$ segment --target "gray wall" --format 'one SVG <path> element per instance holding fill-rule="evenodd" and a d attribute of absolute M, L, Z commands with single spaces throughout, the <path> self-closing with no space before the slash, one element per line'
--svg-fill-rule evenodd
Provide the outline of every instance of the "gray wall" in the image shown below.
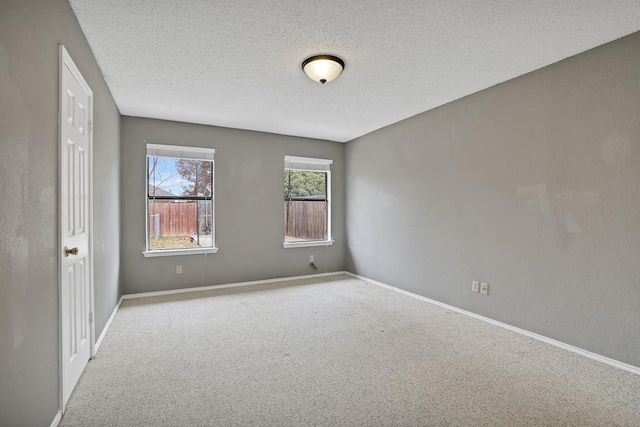
<path fill-rule="evenodd" d="M 346 165 L 348 244 L 347 267 L 352 272 L 640 367 L 640 32 L 630 36 L 380 130 L 346 144 Z M 490 283 L 489 297 L 470 292 L 473 279 Z"/>
<path fill-rule="evenodd" d="M 221 284 L 311 274 L 316 272 L 309 267 L 309 255 L 313 254 L 320 272 L 344 270 L 345 249 L 344 222 L 344 144 L 241 130 L 129 117 L 122 117 L 122 246 L 121 265 L 123 290 L 124 294 Z M 145 248 L 145 173 L 146 149 L 145 140 L 150 143 L 186 145 L 215 148 L 215 218 L 217 254 L 198 255 L 146 258 L 141 253 Z M 321 247 L 283 249 L 283 160 L 285 154 L 290 155 L 333 159 L 332 172 L 332 229 L 335 244 L 327 248 Z M 183 265 L 183 273 L 178 276 L 175 272 L 176 265 Z"/>
<path fill-rule="evenodd" d="M 58 106 L 59 44 L 64 44 L 94 92 L 95 218 L 95 249 L 96 331 L 100 334 L 119 297 L 119 165 L 120 115 L 67 0 L 30 1 L 26 0 L 4 1 L 0 2 L 0 190 L 0 382 L 0 426 L 49 426 L 57 413 L 59 402 L 58 267 L 58 219 Z"/>

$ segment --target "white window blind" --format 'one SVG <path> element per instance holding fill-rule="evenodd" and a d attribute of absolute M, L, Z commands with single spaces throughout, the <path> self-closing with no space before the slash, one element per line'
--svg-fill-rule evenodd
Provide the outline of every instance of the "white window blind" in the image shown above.
<path fill-rule="evenodd" d="M 302 157 L 291 156 L 285 155 L 284 160 L 285 165 L 285 169 L 299 170 L 306 171 L 330 171 L 330 165 L 334 162 L 329 159 L 322 159 Z"/>
<path fill-rule="evenodd" d="M 147 156 L 178 158 L 197 160 L 203 160 L 214 161 L 215 148 L 208 148 L 191 147 L 168 145 L 152 144 L 147 144 Z"/>

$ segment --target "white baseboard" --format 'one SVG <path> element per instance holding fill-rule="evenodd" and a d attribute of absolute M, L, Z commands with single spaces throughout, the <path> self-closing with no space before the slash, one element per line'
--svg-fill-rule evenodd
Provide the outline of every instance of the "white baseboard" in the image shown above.
<path fill-rule="evenodd" d="M 157 291 L 123 295 L 121 299 L 131 299 L 155 296 L 169 295 L 183 293 L 220 289 L 256 285 L 303 279 L 308 279 L 318 277 L 330 276 L 344 274 L 348 273 L 344 271 L 339 271 L 337 272 L 323 273 L 301 276 L 290 277 L 270 279 L 245 282 L 240 282 L 228 284 L 188 288 L 163 291 Z"/>
<path fill-rule="evenodd" d="M 59 409 L 55 417 L 50 425 L 50 427 L 58 427 L 62 417 L 62 411 L 60 410 Z"/>
<path fill-rule="evenodd" d="M 489 323 L 543 342 L 600 362 L 635 374 L 640 376 L 640 367 L 638 367 L 603 356 L 557 340 L 532 332 L 489 318 L 434 300 L 379 282 L 347 271 L 346 274 L 365 281 L 427 302 Z"/>
<path fill-rule="evenodd" d="M 105 337 L 112 323 L 123 300 L 123 297 L 121 297 L 118 302 L 111 315 L 104 327 L 103 330 L 95 344 L 95 351 L 97 354 L 97 352 Z"/>

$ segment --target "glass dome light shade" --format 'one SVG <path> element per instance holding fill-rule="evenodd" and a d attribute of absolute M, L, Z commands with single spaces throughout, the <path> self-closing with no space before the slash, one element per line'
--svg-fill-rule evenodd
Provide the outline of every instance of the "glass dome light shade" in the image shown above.
<path fill-rule="evenodd" d="M 302 64 L 302 68 L 309 78 L 323 84 L 332 81 L 340 75 L 344 68 L 344 63 L 341 59 L 334 56 L 326 55 L 318 55 L 306 59 Z"/>

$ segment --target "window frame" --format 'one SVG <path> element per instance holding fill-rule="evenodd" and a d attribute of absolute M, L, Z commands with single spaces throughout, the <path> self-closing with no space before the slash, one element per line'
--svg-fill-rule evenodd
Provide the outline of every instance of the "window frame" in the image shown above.
<path fill-rule="evenodd" d="M 284 155 L 284 167 L 283 171 L 292 170 L 322 172 L 326 173 L 326 185 L 327 209 L 326 232 L 327 236 L 326 240 L 316 240 L 293 242 L 287 242 L 283 240 L 283 247 L 288 249 L 292 248 L 305 247 L 328 246 L 332 245 L 336 241 L 332 238 L 331 225 L 332 209 L 331 194 L 331 166 L 334 160 L 315 158 Z M 285 239 L 286 230 L 283 229 L 283 239 Z"/>
<path fill-rule="evenodd" d="M 141 253 L 146 257 L 155 257 L 202 254 L 217 253 L 219 248 L 216 246 L 215 233 L 216 228 L 215 223 L 215 155 L 215 149 L 189 146 L 181 146 L 146 143 L 145 170 L 145 191 L 144 195 L 145 203 L 145 250 Z M 153 250 L 149 249 L 149 241 L 150 237 L 149 230 L 150 225 L 149 214 L 149 186 L 150 184 L 148 172 L 149 157 L 155 157 L 164 157 L 180 159 L 210 161 L 212 165 L 212 170 L 211 177 L 212 183 L 211 194 L 212 228 L 212 247 L 206 247 L 186 248 L 174 249 L 159 249 Z"/>

